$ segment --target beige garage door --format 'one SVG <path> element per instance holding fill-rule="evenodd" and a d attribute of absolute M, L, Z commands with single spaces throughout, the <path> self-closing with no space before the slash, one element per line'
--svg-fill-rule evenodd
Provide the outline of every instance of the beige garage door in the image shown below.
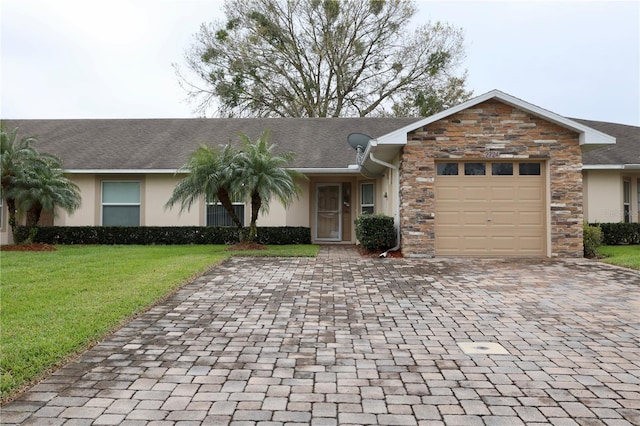
<path fill-rule="evenodd" d="M 536 256 L 545 254 L 546 237 L 545 176 L 543 163 L 525 162 L 438 162 L 435 189 L 436 208 L 435 229 L 436 255 L 479 255 Z"/>

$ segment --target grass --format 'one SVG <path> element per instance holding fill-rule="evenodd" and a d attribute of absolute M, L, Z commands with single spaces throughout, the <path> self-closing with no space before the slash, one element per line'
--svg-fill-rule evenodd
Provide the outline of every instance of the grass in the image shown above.
<path fill-rule="evenodd" d="M 640 245 L 625 245 L 623 246 L 601 246 L 598 250 L 601 255 L 606 256 L 600 261 L 616 265 L 640 270 Z"/>
<path fill-rule="evenodd" d="M 21 389 L 37 380 L 119 327 L 136 314 L 147 309 L 170 294 L 185 283 L 233 255 L 254 256 L 316 256 L 318 251 L 318 246 L 269 246 L 267 250 L 234 252 L 228 251 L 226 246 L 58 246 L 55 252 L 1 252 L 0 309 L 0 386 L 2 400 L 6 401 Z"/>

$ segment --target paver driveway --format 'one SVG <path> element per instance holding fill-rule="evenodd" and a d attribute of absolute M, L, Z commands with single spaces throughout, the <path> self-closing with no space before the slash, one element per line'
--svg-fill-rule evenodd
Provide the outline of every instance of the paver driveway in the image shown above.
<path fill-rule="evenodd" d="M 300 424 L 328 425 L 339 424 L 500 424 L 598 424 L 617 425 L 640 424 L 640 273 L 586 261 L 518 260 L 436 260 L 362 259 L 344 250 L 325 248 L 318 259 L 232 259 L 179 291 L 165 303 L 150 310 L 2 409 L 2 424 L 123 424 L 135 425 L 206 424 L 267 425 Z M 506 354 L 465 354 L 458 343 L 473 342 L 480 353 L 497 342 Z"/>

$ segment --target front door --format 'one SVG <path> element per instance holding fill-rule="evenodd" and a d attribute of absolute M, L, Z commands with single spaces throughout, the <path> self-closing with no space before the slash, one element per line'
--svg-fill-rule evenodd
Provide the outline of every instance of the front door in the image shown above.
<path fill-rule="evenodd" d="M 342 230 L 341 226 L 342 222 L 341 197 L 341 184 L 318 184 L 316 190 L 316 240 L 321 241 L 341 241 Z"/>

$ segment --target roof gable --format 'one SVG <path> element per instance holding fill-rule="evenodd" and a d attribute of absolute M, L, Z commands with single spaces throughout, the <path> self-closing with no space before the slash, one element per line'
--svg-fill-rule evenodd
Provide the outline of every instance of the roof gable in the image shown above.
<path fill-rule="evenodd" d="M 615 138 L 585 125 L 534 105 L 512 96 L 498 90 L 493 90 L 484 94 L 471 99 L 458 105 L 389 133 L 377 139 L 379 145 L 387 144 L 404 145 L 407 140 L 407 134 L 412 131 L 447 117 L 456 113 L 475 106 L 490 99 L 495 99 L 509 105 L 517 108 L 551 122 L 579 133 L 579 137 L 580 145 L 585 146 L 598 147 L 611 144 L 615 144 Z"/>

